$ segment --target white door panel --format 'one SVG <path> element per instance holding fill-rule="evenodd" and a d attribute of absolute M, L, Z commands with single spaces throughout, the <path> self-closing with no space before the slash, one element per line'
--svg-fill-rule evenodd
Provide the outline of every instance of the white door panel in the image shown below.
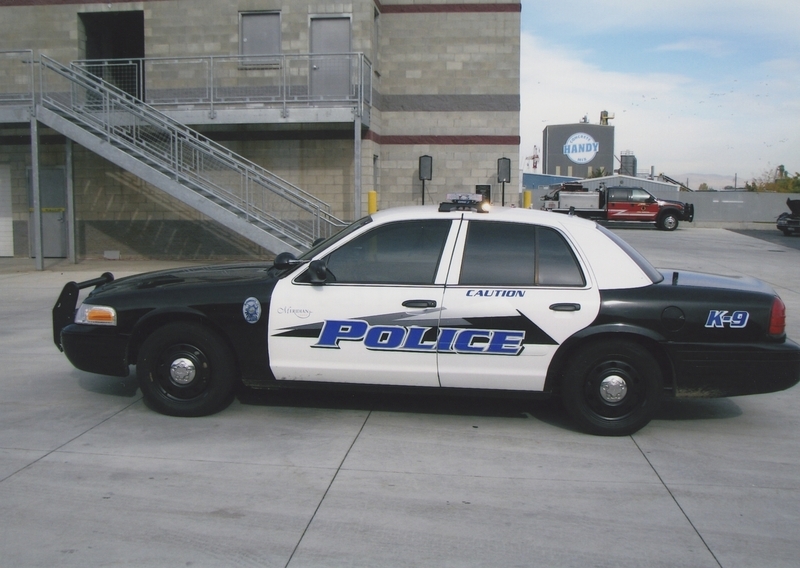
<path fill-rule="evenodd" d="M 548 367 L 553 356 L 561 343 L 577 331 L 587 326 L 596 318 L 600 306 L 599 293 L 593 289 L 538 289 L 534 287 L 513 289 L 503 288 L 487 288 L 479 289 L 458 286 L 446 288 L 441 326 L 467 325 L 472 329 L 492 329 L 496 337 L 499 330 L 507 330 L 505 349 L 496 341 L 496 349 L 474 354 L 439 353 L 439 372 L 441 385 L 447 387 L 503 389 L 539 391 L 543 389 Z M 573 304 L 581 307 L 575 311 L 556 311 L 549 306 Z M 491 345 L 492 338 L 484 334 L 476 337 L 476 344 Z M 519 337 L 519 352 L 515 354 L 511 348 Z"/>
<path fill-rule="evenodd" d="M 365 286 L 331 284 L 320 286 L 296 284 L 286 279 L 277 284 L 270 310 L 269 330 L 270 364 L 277 380 L 291 380 L 400 385 L 439 386 L 436 368 L 435 335 L 443 291 L 441 286 L 418 287 Z M 411 308 L 403 306 L 404 302 L 421 300 L 435 302 L 436 308 Z"/>
<path fill-rule="evenodd" d="M 399 385 L 439 386 L 436 364 L 437 329 L 444 291 L 444 284 L 460 222 L 451 218 L 436 218 L 365 226 L 348 240 L 314 261 L 325 264 L 325 282 L 312 286 L 308 266 L 278 283 L 273 293 L 270 310 L 269 333 L 270 364 L 277 380 L 292 380 Z"/>
<path fill-rule="evenodd" d="M 459 235 L 444 297 L 441 326 L 463 327 L 472 330 L 471 344 L 461 343 L 462 348 L 440 353 L 438 364 L 441 385 L 445 387 L 480 388 L 541 391 L 553 356 L 561 343 L 576 332 L 591 324 L 599 312 L 600 298 L 585 269 L 563 235 L 550 228 L 522 224 L 498 223 L 488 220 L 482 221 L 471 220 Z"/>

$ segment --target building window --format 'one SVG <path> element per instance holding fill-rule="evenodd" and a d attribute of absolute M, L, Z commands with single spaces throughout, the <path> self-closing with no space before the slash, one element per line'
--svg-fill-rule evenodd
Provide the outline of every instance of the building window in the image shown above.
<path fill-rule="evenodd" d="M 240 14 L 240 55 L 246 56 L 272 54 L 281 54 L 281 21 L 279 12 L 248 12 Z"/>

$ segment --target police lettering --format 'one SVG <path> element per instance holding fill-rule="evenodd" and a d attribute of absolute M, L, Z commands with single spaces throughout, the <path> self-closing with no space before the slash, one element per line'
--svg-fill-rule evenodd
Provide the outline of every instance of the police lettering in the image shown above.
<path fill-rule="evenodd" d="M 727 310 L 710 310 L 705 326 L 707 328 L 723 328 L 727 325 L 733 329 L 740 329 L 746 327 L 749 319 L 749 313 L 745 311 L 735 311 L 729 315 Z"/>
<path fill-rule="evenodd" d="M 466 292 L 467 297 L 525 297 L 525 290 L 492 290 L 490 289 L 482 290 L 471 289 Z"/>
<path fill-rule="evenodd" d="M 470 354 L 517 355 L 523 350 L 524 330 L 490 330 L 470 328 L 437 328 L 436 340 L 425 340 L 425 335 L 432 327 L 385 325 L 370 326 L 365 320 L 326 320 L 320 333 L 319 341 L 311 347 L 338 349 L 341 341 L 362 342 L 368 350 L 389 350 L 415 352 L 446 352 Z"/>

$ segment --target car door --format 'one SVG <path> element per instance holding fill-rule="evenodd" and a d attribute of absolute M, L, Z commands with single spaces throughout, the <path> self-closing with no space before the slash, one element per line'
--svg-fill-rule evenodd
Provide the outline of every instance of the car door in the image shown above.
<path fill-rule="evenodd" d="M 648 192 L 642 188 L 631 188 L 630 201 L 632 220 L 646 221 L 655 220 L 659 211 L 659 206 L 656 199 Z"/>
<path fill-rule="evenodd" d="M 446 218 L 390 222 L 373 227 L 369 225 L 335 250 L 323 253 L 317 258 L 325 264 L 325 283 L 311 284 L 310 266 L 292 278 L 284 278 L 276 286 L 271 300 L 268 343 L 271 369 L 277 380 L 288 380 L 428 386 L 439 386 L 436 364 L 436 334 L 447 272 L 459 222 L 450 216 Z"/>
<path fill-rule="evenodd" d="M 444 295 L 439 335 L 438 363 L 440 382 L 443 387 L 460 387 L 543 391 L 549 363 L 561 343 L 594 320 L 599 310 L 599 293 L 582 261 L 564 234 L 555 228 L 526 224 L 473 219 L 462 225 Z"/>
<path fill-rule="evenodd" d="M 637 220 L 632 214 L 632 209 L 633 204 L 630 200 L 630 189 L 626 188 L 608 188 L 607 207 L 607 219 L 613 221 L 622 221 Z"/>

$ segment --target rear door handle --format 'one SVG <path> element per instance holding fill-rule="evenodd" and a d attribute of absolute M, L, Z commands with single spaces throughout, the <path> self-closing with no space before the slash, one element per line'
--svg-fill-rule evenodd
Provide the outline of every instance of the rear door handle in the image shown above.
<path fill-rule="evenodd" d="M 431 308 L 436 307 L 437 303 L 433 300 L 415 299 L 413 300 L 407 300 L 402 303 L 403 307 L 414 308 Z"/>
<path fill-rule="evenodd" d="M 557 303 L 549 306 L 550 310 L 561 312 L 569 312 L 578 311 L 581 309 L 581 305 L 576 303 Z"/>

